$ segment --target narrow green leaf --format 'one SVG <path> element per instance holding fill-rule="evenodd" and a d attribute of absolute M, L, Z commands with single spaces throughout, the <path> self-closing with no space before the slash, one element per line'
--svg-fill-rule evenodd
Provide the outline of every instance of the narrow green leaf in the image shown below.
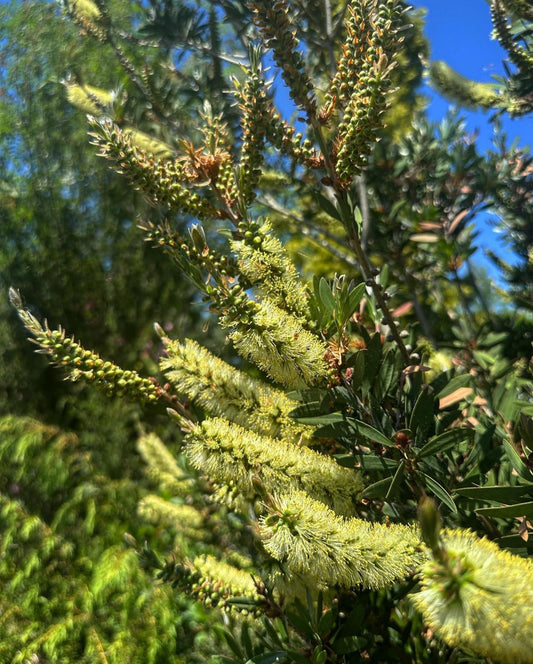
<path fill-rule="evenodd" d="M 289 417 L 298 420 L 305 417 L 310 418 L 318 417 L 324 414 L 321 402 L 314 401 L 312 402 L 306 403 L 296 407 L 289 413 Z"/>
<path fill-rule="evenodd" d="M 328 317 L 331 318 L 336 306 L 335 299 L 332 293 L 331 288 L 328 283 L 324 278 L 321 278 L 319 282 L 319 292 L 320 300 L 323 306 L 323 310 Z"/>
<path fill-rule="evenodd" d="M 366 287 L 365 283 L 361 283 L 354 287 L 350 292 L 348 296 L 348 310 L 349 312 L 348 317 L 352 315 L 361 301 L 366 292 Z"/>
<path fill-rule="evenodd" d="M 482 515 L 505 519 L 510 518 L 525 517 L 529 518 L 533 517 L 533 501 L 530 502 L 520 503 L 513 505 L 494 507 L 480 508 L 476 510 L 476 513 Z"/>
<path fill-rule="evenodd" d="M 398 466 L 399 462 L 393 459 L 367 454 L 354 457 L 351 458 L 360 462 L 360 469 L 371 472 L 374 471 L 394 471 Z"/>
<path fill-rule="evenodd" d="M 503 445 L 505 453 L 513 468 L 515 469 L 519 476 L 528 481 L 533 481 L 533 474 L 528 468 L 522 460 L 519 455 L 510 442 L 506 439 L 503 440 Z"/>
<path fill-rule="evenodd" d="M 516 400 L 515 399 L 514 404 L 518 410 L 526 415 L 531 416 L 533 416 L 533 403 L 523 403 L 525 402 L 520 400 Z"/>
<path fill-rule="evenodd" d="M 389 447 L 395 447 L 395 443 L 382 433 L 370 425 L 362 421 L 350 418 L 347 418 L 347 422 L 359 436 L 376 443 Z"/>
<path fill-rule="evenodd" d="M 363 220 L 362 214 L 358 206 L 353 211 L 354 220 L 357 230 L 359 236 L 361 233 L 362 228 Z"/>
<path fill-rule="evenodd" d="M 361 647 L 361 637 L 355 636 L 350 636 L 342 638 L 336 640 L 333 647 L 334 650 L 337 655 L 343 655 L 351 653 L 360 651 Z"/>
<path fill-rule="evenodd" d="M 241 645 L 247 657 L 250 658 L 254 655 L 254 650 L 250 634 L 250 628 L 247 622 L 243 622 L 240 637 Z"/>
<path fill-rule="evenodd" d="M 277 647 L 283 648 L 282 637 L 276 629 L 270 619 L 266 618 L 263 620 L 263 624 L 267 632 L 270 639 Z"/>
<path fill-rule="evenodd" d="M 230 633 L 223 629 L 222 633 L 223 637 L 234 654 L 242 661 L 244 654 L 241 648 L 236 640 Z"/>
<path fill-rule="evenodd" d="M 472 351 L 474 358 L 481 368 L 486 370 L 495 362 L 494 357 L 488 353 L 483 351 L 477 350 Z"/>
<path fill-rule="evenodd" d="M 519 534 L 510 535 L 504 536 L 495 540 L 495 543 L 502 548 L 514 550 L 518 555 L 530 556 L 533 552 L 533 540 L 524 541 Z"/>
<path fill-rule="evenodd" d="M 331 217 L 339 221 L 343 221 L 341 215 L 339 211 L 333 203 L 327 198 L 323 195 L 316 191 L 313 193 L 317 203 L 321 209 L 323 211 Z"/>
<path fill-rule="evenodd" d="M 367 423 L 351 418 L 344 418 L 341 413 L 333 413 L 315 418 L 302 418 L 297 421 L 310 425 L 324 424 L 315 431 L 315 436 L 321 438 L 353 438 L 356 443 L 358 438 L 362 438 L 388 447 L 395 447 L 395 443 L 382 433 Z"/>
<path fill-rule="evenodd" d="M 386 495 L 385 498 L 386 501 L 391 501 L 398 492 L 401 486 L 404 475 L 404 471 L 405 461 L 403 458 L 399 463 L 396 471 L 393 478 Z"/>
<path fill-rule="evenodd" d="M 459 427 L 444 432 L 441 434 L 432 438 L 427 444 L 423 446 L 416 456 L 416 458 L 421 459 L 425 457 L 434 455 L 454 447 L 464 442 L 471 442 L 476 434 L 473 428 Z"/>
<path fill-rule="evenodd" d="M 365 370 L 365 381 L 369 387 L 370 387 L 377 373 L 382 355 L 382 349 L 381 336 L 379 332 L 376 332 L 367 344 L 365 363 L 366 361 Z"/>
<path fill-rule="evenodd" d="M 286 614 L 291 624 L 301 632 L 311 639 L 314 638 L 314 632 L 313 628 L 310 624 L 308 615 L 306 615 L 305 609 L 300 602 L 297 609 L 291 607 L 286 610 Z"/>
<path fill-rule="evenodd" d="M 533 485 L 505 486 L 494 486 L 472 487 L 468 487 L 456 489 L 455 493 L 468 498 L 484 501 L 492 501 L 500 503 L 514 503 L 525 494 L 529 493 L 533 493 Z"/>
<path fill-rule="evenodd" d="M 394 351 L 390 351 L 385 354 L 374 383 L 373 391 L 377 402 L 381 402 L 387 394 L 390 387 L 398 377 L 400 370 L 400 364 L 398 363 L 399 355 Z"/>
<path fill-rule="evenodd" d="M 345 416 L 338 412 L 331 413 L 318 415 L 300 417 L 296 417 L 297 421 L 304 424 L 320 426 L 318 425 L 324 425 L 335 424 L 340 422 L 345 423 L 348 421 Z M 302 413 L 299 408 L 297 410 Z M 291 411 L 292 414 L 294 411 Z"/>
<path fill-rule="evenodd" d="M 415 434 L 417 439 L 424 438 L 434 425 L 435 415 L 437 400 L 431 388 L 422 390 L 419 395 L 412 411 L 408 428 Z"/>
<path fill-rule="evenodd" d="M 364 378 L 365 370 L 365 362 L 366 348 L 361 350 L 357 351 L 348 357 L 346 364 L 353 369 L 353 372 L 351 382 L 354 389 L 357 389 L 361 384 Z"/>
<path fill-rule="evenodd" d="M 449 395 L 453 392 L 460 388 L 465 387 L 472 387 L 472 377 L 468 374 L 464 374 L 455 377 L 450 380 L 447 384 L 436 396 L 441 399 Z"/>
<path fill-rule="evenodd" d="M 425 479 L 427 489 L 432 493 L 453 512 L 457 512 L 457 508 L 452 498 L 445 488 L 438 482 L 433 478 L 425 473 L 422 473 Z"/>
<path fill-rule="evenodd" d="M 318 622 L 318 626 L 317 630 L 319 635 L 326 636 L 330 631 L 334 624 L 336 615 L 333 610 L 327 609 L 321 616 Z"/>
<path fill-rule="evenodd" d="M 392 477 L 388 477 L 371 484 L 366 487 L 363 492 L 363 496 L 367 497 L 378 498 L 383 498 L 386 494 L 393 479 Z"/>

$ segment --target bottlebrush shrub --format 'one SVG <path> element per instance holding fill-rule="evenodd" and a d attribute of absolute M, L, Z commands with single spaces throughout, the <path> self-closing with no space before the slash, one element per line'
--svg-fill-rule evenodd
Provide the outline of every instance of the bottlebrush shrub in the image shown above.
<path fill-rule="evenodd" d="M 165 560 L 148 547 L 139 550 L 142 563 L 179 591 L 227 614 L 225 636 L 231 662 L 454 662 L 461 648 L 469 661 L 532 662 L 533 562 L 503 549 L 527 550 L 527 516 L 531 516 L 533 477 L 526 459 L 532 443 L 530 409 L 522 398 L 521 429 L 516 433 L 517 397 L 527 395 L 525 383 L 508 368 L 501 374 L 497 343 L 490 351 L 428 371 L 424 361 L 432 352 L 413 324 L 400 324 L 393 312 L 384 269 L 372 264 L 362 240 L 363 215 L 358 206 L 357 180 L 375 143 L 391 90 L 391 75 L 402 49 L 404 4 L 399 0 L 351 0 L 346 8 L 344 41 L 327 90 L 315 87 L 287 1 L 246 3 L 261 40 L 233 84 L 242 122 L 239 142 L 207 105 L 199 119 L 202 138 L 197 144 L 178 136 L 176 154 L 154 153 L 107 115 L 90 116 L 91 139 L 102 155 L 155 205 L 154 217 L 140 223 L 147 240 L 164 249 L 194 285 L 236 352 L 256 370 L 228 365 L 192 339 L 172 340 L 156 325 L 164 347 L 160 379 L 122 370 L 58 331 L 41 324 L 23 307 L 20 295 L 12 290 L 11 299 L 40 350 L 72 380 L 85 380 L 112 393 L 167 409 L 182 445 L 180 466 L 154 434 L 144 435 L 138 445 L 152 478 L 160 483 L 160 494 L 142 498 L 138 517 L 207 543 L 206 554 L 188 559 L 181 545 Z M 358 266 L 358 280 L 342 276 L 305 282 L 295 267 L 280 233 L 257 201 L 263 171 L 273 167 L 275 151 L 303 182 L 312 182 L 317 207 L 344 229 L 346 242 Z M 261 64 L 268 49 L 308 130 L 305 138 L 279 116 Z M 100 1 L 91 13 L 85 0 L 79 20 L 85 33 L 110 42 L 113 26 Z M 512 523 L 522 517 L 520 533 Z"/>

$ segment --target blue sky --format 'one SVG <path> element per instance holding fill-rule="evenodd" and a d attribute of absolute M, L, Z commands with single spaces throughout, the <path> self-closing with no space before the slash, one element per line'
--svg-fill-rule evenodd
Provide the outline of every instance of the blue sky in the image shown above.
<path fill-rule="evenodd" d="M 481 82 L 492 82 L 492 75 L 504 75 L 503 61 L 507 55 L 496 40 L 491 39 L 492 25 L 488 3 L 484 0 L 416 0 L 412 3 L 417 7 L 425 7 L 427 10 L 425 31 L 430 43 L 432 60 L 443 60 L 461 74 Z M 481 216 L 475 223 L 479 236 L 475 242 L 480 247 L 484 246 L 494 250 L 508 262 L 513 262 L 513 256 L 502 243 L 501 236 L 497 235 L 490 223 L 493 216 L 489 213 Z M 519 136 L 519 145 L 533 147 L 533 120 L 530 115 L 516 120 L 503 115 L 502 124 L 510 143 Z M 465 116 L 468 132 L 479 131 L 478 143 L 480 151 L 490 147 L 493 132 L 488 113 L 461 111 L 461 115 Z M 431 100 L 428 110 L 431 119 L 440 121 L 451 104 L 426 86 L 425 92 Z M 496 282 L 501 284 L 492 264 L 480 248 L 474 256 L 475 262 L 486 267 Z"/>
<path fill-rule="evenodd" d="M 430 43 L 432 60 L 443 60 L 463 75 L 481 82 L 493 82 L 492 75 L 504 75 L 503 61 L 506 53 L 496 40 L 491 39 L 492 23 L 490 17 L 489 4 L 484 0 L 416 0 L 412 3 L 417 7 L 425 7 L 427 10 L 425 31 Z M 521 136 L 520 144 L 533 146 L 533 119 L 530 116 L 513 120 L 504 116 L 504 126 L 510 137 Z M 472 113 L 463 111 L 470 130 L 478 129 L 480 133 L 480 146 L 489 147 L 492 130 L 488 122 L 488 113 Z M 429 110 L 432 119 L 438 120 L 443 116 L 449 106 L 449 102 L 441 98 L 428 88 L 426 92 L 432 99 Z"/>

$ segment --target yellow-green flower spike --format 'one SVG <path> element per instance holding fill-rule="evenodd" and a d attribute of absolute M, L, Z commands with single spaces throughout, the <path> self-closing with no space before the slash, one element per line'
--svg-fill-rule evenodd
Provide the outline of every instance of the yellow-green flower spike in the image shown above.
<path fill-rule="evenodd" d="M 425 557 L 418 533 L 414 528 L 403 525 L 373 524 L 357 518 L 343 518 L 324 505 L 302 491 L 292 490 L 277 496 L 267 508 L 270 514 L 261 518 L 260 531 L 264 546 L 268 553 L 281 563 L 288 572 L 302 578 L 312 584 L 324 588 L 333 586 L 370 588 L 374 589 L 387 587 L 413 573 Z"/>
<path fill-rule="evenodd" d="M 156 525 L 160 524 L 173 529 L 180 535 L 190 538 L 197 539 L 202 539 L 202 530 L 205 529 L 205 523 L 202 514 L 196 509 L 189 505 L 174 503 L 159 496 L 155 495 L 148 495 L 141 500 L 138 506 L 138 513 L 141 518 L 151 523 Z"/>
<path fill-rule="evenodd" d="M 253 500 L 261 496 L 264 491 L 275 492 L 281 486 L 304 490 L 316 499 L 341 514 L 355 514 L 355 505 L 362 489 L 361 478 L 358 472 L 340 466 L 331 458 L 307 448 L 260 436 L 222 419 L 213 418 L 194 426 L 186 438 L 185 454 L 194 467 L 218 483 L 233 486 L 238 493 L 248 500 Z"/>
<path fill-rule="evenodd" d="M 148 466 L 147 473 L 155 483 L 175 496 L 186 496 L 192 492 L 194 485 L 194 480 L 189 477 L 178 465 L 176 460 L 158 436 L 152 433 L 140 437 L 137 443 L 137 448 L 143 459 Z"/>
<path fill-rule="evenodd" d="M 69 4 L 69 8 L 73 13 L 76 18 L 91 21 L 96 21 L 101 17 L 101 13 L 97 5 L 91 0 L 72 0 Z"/>
<path fill-rule="evenodd" d="M 479 656 L 501 664 L 533 664 L 533 560 L 519 557 L 501 549 L 494 543 L 465 530 L 444 530 L 442 537 L 441 555 L 425 564 L 420 573 L 421 590 L 412 596 L 413 605 L 421 612 L 426 623 L 450 646 L 467 648 Z"/>
<path fill-rule="evenodd" d="M 88 85 L 81 85 L 68 81 L 65 85 L 67 93 L 67 98 L 70 104 L 88 114 L 97 115 L 101 114 L 105 111 L 107 106 L 112 103 L 115 97 L 114 93 L 109 91 L 98 88 Z"/>
<path fill-rule="evenodd" d="M 236 326 L 231 318 L 222 319 L 222 325 L 234 327 L 230 337 L 239 353 L 257 366 L 275 381 L 287 387 L 300 387 L 304 385 L 314 385 L 325 383 L 327 379 L 328 368 L 324 359 L 327 349 L 325 344 L 315 335 L 302 327 L 301 323 L 295 317 L 281 309 L 266 298 L 256 305 L 251 316 L 242 317 Z"/>
<path fill-rule="evenodd" d="M 210 415 L 227 419 L 259 434 L 299 444 L 306 444 L 312 435 L 313 428 L 296 422 L 287 415 L 297 405 L 281 391 L 238 370 L 214 355 L 193 340 L 176 341 L 165 338 L 167 357 L 162 359 L 161 367 L 178 393 L 184 395 L 194 403 L 200 406 Z"/>
<path fill-rule="evenodd" d="M 231 248 L 236 254 L 239 267 L 243 275 L 275 304 L 293 314 L 305 322 L 309 321 L 310 317 L 308 306 L 308 294 L 295 267 L 279 239 L 274 235 L 269 221 L 264 219 L 261 223 L 255 222 L 240 222 L 239 227 L 243 239 L 232 241 Z"/>
<path fill-rule="evenodd" d="M 123 129 L 124 134 L 130 138 L 133 145 L 147 153 L 153 155 L 159 159 L 171 158 L 174 154 L 174 150 L 168 144 L 149 135 L 137 129 L 125 126 Z"/>
<path fill-rule="evenodd" d="M 434 86 L 438 88 L 441 93 L 452 99 L 462 106 L 467 108 L 474 109 L 480 108 L 486 110 L 498 106 L 503 98 L 498 94 L 496 85 L 491 83 L 481 83 L 470 80 L 466 78 L 450 67 L 444 61 L 436 61 L 431 64 L 430 73 L 431 80 Z"/>

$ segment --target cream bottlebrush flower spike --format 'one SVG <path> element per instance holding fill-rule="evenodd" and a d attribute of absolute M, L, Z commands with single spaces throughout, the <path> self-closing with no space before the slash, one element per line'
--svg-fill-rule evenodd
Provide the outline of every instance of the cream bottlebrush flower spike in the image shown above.
<path fill-rule="evenodd" d="M 324 359 L 327 351 L 326 345 L 315 335 L 302 327 L 301 323 L 295 317 L 281 309 L 265 297 L 261 302 L 257 302 L 251 315 L 242 317 L 236 322 L 231 311 L 220 320 L 223 327 L 234 327 L 230 337 L 238 352 L 246 359 L 252 362 L 277 382 L 287 387 L 299 387 L 303 385 L 316 385 L 327 381 L 328 367 Z"/>
<path fill-rule="evenodd" d="M 160 365 L 177 392 L 184 395 L 213 416 L 222 417 L 262 435 L 284 439 L 288 442 L 304 443 L 312 436 L 313 428 L 308 426 L 299 424 L 287 415 L 297 405 L 284 392 L 249 376 L 220 359 L 192 340 L 174 341 L 163 336 L 168 357 L 162 359 Z"/>
<path fill-rule="evenodd" d="M 149 477 L 161 487 L 176 496 L 184 497 L 192 493 L 195 483 L 178 465 L 174 457 L 156 434 L 151 433 L 140 437 L 137 443 L 137 448 L 143 459 L 148 466 L 147 473 Z"/>
<path fill-rule="evenodd" d="M 444 530 L 441 536 L 440 549 L 435 550 L 434 559 L 424 565 L 420 573 L 421 591 L 412 596 L 413 604 L 422 614 L 425 621 L 450 646 L 470 649 L 477 655 L 502 664 L 533 664 L 533 561 L 516 556 L 499 548 L 496 544 L 465 530 Z"/>
<path fill-rule="evenodd" d="M 206 420 L 198 425 L 193 425 L 186 437 L 185 453 L 191 464 L 216 482 L 226 486 L 233 486 L 247 501 L 260 497 L 260 493 L 278 491 L 280 486 L 304 490 L 318 501 L 328 505 L 341 514 L 353 514 L 362 486 L 359 472 L 341 467 L 332 459 L 307 448 L 260 436 L 222 419 L 217 418 Z"/>
<path fill-rule="evenodd" d="M 115 100 L 116 96 L 114 92 L 98 88 L 88 85 L 82 85 L 68 80 L 65 84 L 67 94 L 67 99 L 70 104 L 88 114 L 95 115 L 102 114 L 111 103 Z"/>
<path fill-rule="evenodd" d="M 374 524 L 355 518 L 344 519 L 303 491 L 293 490 L 275 497 L 267 506 L 269 514 L 261 518 L 259 528 L 264 547 L 270 555 L 281 563 L 288 572 L 301 577 L 313 587 L 327 588 L 332 586 L 353 587 L 360 586 L 373 589 L 386 587 L 407 577 L 415 571 L 426 556 L 417 530 L 409 526 Z"/>
<path fill-rule="evenodd" d="M 205 535 L 205 521 L 202 513 L 190 505 L 174 503 L 159 496 L 151 494 L 141 499 L 137 508 L 137 512 L 141 518 L 151 523 L 156 525 L 160 524 L 166 527 L 174 529 L 178 535 L 194 540 L 202 540 Z"/>
<path fill-rule="evenodd" d="M 69 8 L 73 13 L 76 18 L 92 21 L 97 20 L 101 17 L 101 12 L 97 5 L 91 0 L 72 0 L 69 4 Z"/>

